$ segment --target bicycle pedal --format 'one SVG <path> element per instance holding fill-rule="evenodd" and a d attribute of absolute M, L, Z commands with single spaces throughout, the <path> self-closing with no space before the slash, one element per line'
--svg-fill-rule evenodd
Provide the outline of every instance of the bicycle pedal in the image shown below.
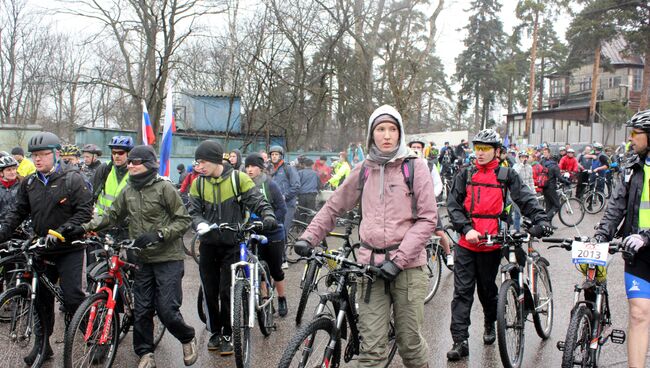
<path fill-rule="evenodd" d="M 625 331 L 617 329 L 613 329 L 611 332 L 610 338 L 613 343 L 618 344 L 623 344 L 626 340 L 626 335 Z"/>
<path fill-rule="evenodd" d="M 564 351 L 565 349 L 565 342 L 563 341 L 558 341 L 556 345 L 557 349 L 560 351 Z"/>

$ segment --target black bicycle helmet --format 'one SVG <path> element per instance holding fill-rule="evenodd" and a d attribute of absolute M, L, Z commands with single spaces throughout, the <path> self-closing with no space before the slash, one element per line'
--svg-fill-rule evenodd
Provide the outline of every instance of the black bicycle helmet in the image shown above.
<path fill-rule="evenodd" d="M 626 122 L 626 127 L 641 129 L 645 131 L 650 132 L 650 109 L 637 112 L 631 119 Z"/>
<path fill-rule="evenodd" d="M 38 133 L 31 137 L 28 143 L 28 151 L 33 152 L 43 150 L 52 150 L 61 148 L 61 143 L 59 137 L 54 134 L 50 132 L 42 132 Z"/>
<path fill-rule="evenodd" d="M 122 149 L 126 151 L 130 151 L 134 146 L 133 138 L 129 136 L 114 136 L 111 140 L 111 142 L 107 145 L 112 149 Z"/>
<path fill-rule="evenodd" d="M 75 145 L 70 144 L 66 144 L 62 146 L 60 154 L 63 156 L 75 156 L 80 157 L 81 155 L 81 150 Z"/>
<path fill-rule="evenodd" d="M 484 144 L 493 146 L 495 149 L 501 147 L 502 143 L 500 135 L 496 131 L 492 129 L 485 129 L 478 132 L 474 138 L 473 138 L 472 142 L 474 145 L 479 144 Z"/>
<path fill-rule="evenodd" d="M 99 156 L 103 155 L 101 150 L 97 145 L 93 144 L 85 144 L 82 149 L 81 151 L 84 153 L 88 153 L 95 154 Z"/>
<path fill-rule="evenodd" d="M 0 170 L 2 170 L 9 167 L 16 166 L 16 167 L 20 164 L 12 157 L 14 156 L 8 155 L 10 156 L 6 156 L 0 157 Z"/>
<path fill-rule="evenodd" d="M 275 152 L 281 153 L 279 154 L 283 156 L 284 156 L 284 150 L 282 146 L 276 145 L 270 147 L 269 154 Z"/>

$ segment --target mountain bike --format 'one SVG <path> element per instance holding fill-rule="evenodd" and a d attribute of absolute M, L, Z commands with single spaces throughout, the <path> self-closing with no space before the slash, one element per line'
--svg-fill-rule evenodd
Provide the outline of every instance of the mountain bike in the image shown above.
<path fill-rule="evenodd" d="M 327 275 L 328 290 L 334 290 L 318 296 L 320 300 L 314 319 L 308 324 L 302 327 L 292 338 L 282 356 L 278 368 L 299 367 L 339 367 L 342 350 L 342 338 L 348 341 L 343 352 L 344 362 L 349 363 L 360 351 L 360 337 L 357 325 L 358 315 L 356 300 L 357 281 L 365 278 L 371 280 L 379 274 L 379 268 L 369 265 L 362 265 L 349 260 L 345 255 L 335 251 L 327 253 L 317 249 L 312 257 L 318 258 L 323 262 L 331 261 L 340 266 Z M 380 367 L 388 367 L 394 357 L 397 350 L 394 326 L 392 320 L 389 327 L 387 359 Z"/>
<path fill-rule="evenodd" d="M 590 242 L 588 238 L 563 239 L 547 238 L 541 240 L 547 243 L 557 243 L 547 248 L 562 248 L 571 252 L 572 260 L 585 276 L 585 281 L 574 286 L 574 303 L 571 313 L 571 318 L 567 330 L 565 340 L 557 343 L 557 349 L 563 352 L 562 367 L 567 368 L 576 366 L 585 367 L 598 367 L 602 346 L 609 340 L 617 344 L 624 344 L 626 337 L 625 331 L 611 328 L 611 313 L 606 280 L 609 255 L 619 252 L 623 252 L 621 243 L 617 242 L 603 243 Z"/>
<path fill-rule="evenodd" d="M 36 300 L 39 287 L 43 287 L 63 305 L 63 297 L 61 289 L 47 278 L 44 272 L 49 262 L 42 259 L 40 252 L 49 246 L 46 237 L 37 238 L 33 236 L 26 240 L 11 240 L 5 243 L 7 255 L 16 258 L 16 267 L 8 272 L 15 275 L 15 286 L 7 289 L 0 296 L 0 310 L 5 319 L 0 325 L 0 361 L 8 367 L 21 367 L 25 365 L 24 357 L 28 355 L 33 351 L 37 352 L 34 360 L 29 367 L 40 367 L 46 358 L 46 336 L 50 335 L 47 330 L 48 326 L 43 325 L 44 317 L 40 308 L 36 308 Z M 64 240 L 62 236 L 51 229 L 48 233 Z"/>
<path fill-rule="evenodd" d="M 558 214 L 559 219 L 565 226 L 572 227 L 579 225 L 585 217 L 585 202 L 572 196 L 572 191 L 570 186 L 566 186 L 560 183 L 558 183 L 557 193 L 561 204 Z M 543 209 L 546 209 L 546 202 L 542 193 L 538 193 L 537 198 Z"/>
<path fill-rule="evenodd" d="M 524 232 L 516 232 L 508 233 L 504 231 L 502 235 L 488 236 L 484 245 L 490 246 L 496 243 L 503 244 L 503 248 L 507 254 L 508 263 L 501 265 L 501 284 L 499 288 L 497 307 L 497 337 L 500 356 L 503 366 L 507 368 L 521 367 L 524 353 L 525 325 L 528 315 L 532 314 L 534 325 L 538 336 L 544 340 L 549 339 L 553 324 L 553 297 L 551 281 L 548 271 L 549 262 L 532 247 L 531 236 Z"/>
<path fill-rule="evenodd" d="M 102 249 L 93 251 L 98 258 L 98 265 L 88 274 L 89 284 L 94 285 L 94 290 L 81 304 L 73 316 L 64 338 L 64 368 L 102 365 L 106 367 L 111 367 L 115 358 L 118 347 L 132 326 L 134 318 L 133 272 L 137 272 L 139 267 L 135 264 L 127 261 L 125 252 L 131 250 L 136 252 L 141 249 L 132 247 L 133 241 L 128 239 L 115 244 L 110 236 L 106 236 Z M 158 317 L 154 314 L 154 350 L 160 342 L 166 330 Z M 84 242 L 98 242 L 99 238 L 88 238 Z"/>
<path fill-rule="evenodd" d="M 598 183 L 602 181 L 606 182 L 602 184 L 603 188 L 608 188 L 605 177 L 596 176 L 595 180 L 590 180 L 588 189 L 583 195 L 583 204 L 585 209 L 587 213 L 591 214 L 595 214 L 601 211 L 604 207 L 606 203 L 606 195 L 602 192 L 598 190 Z"/>
<path fill-rule="evenodd" d="M 425 246 L 427 254 L 427 269 L 426 269 L 429 279 L 429 290 L 424 300 L 425 305 L 426 304 L 431 301 L 435 295 L 439 287 L 441 279 L 442 269 L 442 263 L 453 273 L 453 269 L 447 264 L 446 259 L 447 255 L 441 245 L 441 238 L 433 234 Z"/>

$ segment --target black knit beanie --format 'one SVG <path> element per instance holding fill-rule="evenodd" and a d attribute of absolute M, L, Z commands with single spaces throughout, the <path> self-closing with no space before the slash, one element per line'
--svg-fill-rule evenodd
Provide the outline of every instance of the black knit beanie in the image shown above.
<path fill-rule="evenodd" d="M 219 164 L 223 164 L 223 157 L 224 151 L 223 147 L 219 142 L 207 140 L 200 143 L 197 147 L 195 151 L 195 160 L 203 160 Z"/>
<path fill-rule="evenodd" d="M 129 152 L 128 157 L 129 160 L 134 160 L 138 159 L 143 161 L 143 165 L 149 169 L 158 169 L 159 167 L 157 160 L 156 154 L 152 146 L 146 145 L 137 145 Z"/>
<path fill-rule="evenodd" d="M 246 157 L 245 162 L 245 167 L 252 166 L 256 166 L 262 169 L 264 169 L 264 161 L 262 157 L 259 153 L 251 153 Z"/>

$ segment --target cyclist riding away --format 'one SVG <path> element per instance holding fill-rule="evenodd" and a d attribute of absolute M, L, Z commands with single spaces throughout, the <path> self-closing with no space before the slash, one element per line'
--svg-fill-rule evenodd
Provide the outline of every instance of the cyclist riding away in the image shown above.
<path fill-rule="evenodd" d="M 47 264 L 45 274 L 53 283 L 59 281 L 64 300 L 67 322 L 74 313 L 85 297 L 82 285 L 85 279 L 85 252 L 82 246 L 72 245 L 72 241 L 79 238 L 65 232 L 70 225 L 79 225 L 92 219 L 92 195 L 85 184 L 83 176 L 77 171 L 68 171 L 60 164 L 60 140 L 55 134 L 48 132 L 40 132 L 31 137 L 28 143 L 28 149 L 34 162 L 37 171 L 23 180 L 18 191 L 15 205 L 6 215 L 0 225 L 0 243 L 9 239 L 14 231 L 27 217 L 31 216 L 35 234 L 40 237 L 47 236 L 49 245 L 42 255 Z M 46 359 L 52 358 L 53 353 L 49 341 L 54 325 L 54 296 L 45 288 L 38 288 L 36 299 L 36 307 L 40 309 L 45 317 L 41 327 L 35 331 L 35 339 L 46 339 Z M 42 345 L 36 342 L 35 349 L 24 359 L 25 363 L 31 366 L 39 353 L 36 348 Z M 60 241 L 47 232 L 51 229 L 65 235 L 65 242 Z"/>
<path fill-rule="evenodd" d="M 427 259 L 425 246 L 435 228 L 437 212 L 432 180 L 426 161 L 412 154 L 406 145 L 405 136 L 401 115 L 391 106 L 385 105 L 375 110 L 368 120 L 367 146 L 369 154 L 363 164 L 355 167 L 348 178 L 334 193 L 315 217 L 294 247 L 298 255 L 309 256 L 313 247 L 319 244 L 336 225 L 336 219 L 360 203 L 362 218 L 359 226 L 361 245 L 357 258 L 360 263 L 375 265 L 381 269 L 381 277 L 371 282 L 364 280 L 357 291 L 358 309 L 358 326 L 361 337 L 360 352 L 356 367 L 377 367 L 386 361 L 390 319 L 393 314 L 398 350 L 405 366 L 411 368 L 428 367 L 428 346 L 423 336 L 424 302 L 428 286 L 428 276 L 425 270 Z M 412 169 L 413 173 L 403 174 L 406 168 Z"/>
<path fill-rule="evenodd" d="M 208 350 L 219 350 L 220 355 L 229 355 L 233 354 L 230 302 L 231 274 L 231 265 L 239 260 L 238 240 L 235 233 L 228 231 L 210 230 L 210 224 L 233 223 L 245 223 L 245 207 L 258 215 L 263 219 L 265 229 L 270 231 L 277 227 L 277 222 L 272 208 L 260 192 L 254 189 L 255 185 L 248 175 L 224 164 L 223 157 L 224 150 L 221 144 L 215 141 L 206 140 L 200 143 L 195 152 L 195 169 L 200 175 L 192 184 L 190 190 L 190 213 L 194 227 L 200 237 L 200 248 L 199 269 L 205 304 L 207 329 L 212 334 L 207 345 Z"/>
<path fill-rule="evenodd" d="M 483 340 L 486 345 L 494 343 L 496 336 L 495 327 L 498 290 L 495 280 L 500 263 L 501 256 L 500 245 L 487 246 L 480 241 L 481 236 L 497 234 L 508 218 L 506 198 L 511 198 L 525 216 L 529 218 L 536 224 L 529 231 L 535 236 L 552 233 L 545 214 L 532 191 L 522 183 L 517 173 L 512 169 L 499 166 L 498 154 L 502 143 L 500 136 L 493 129 L 486 129 L 479 132 L 473 140 L 476 163 L 462 171 L 455 177 L 447 203 L 447 207 L 451 222 L 455 228 L 461 235 L 455 254 L 454 275 L 454 293 L 451 305 L 452 317 L 450 328 L 454 344 L 452 348 L 447 354 L 447 358 L 453 361 L 469 355 L 468 343 L 471 307 L 474 299 L 475 285 L 484 311 L 484 331 Z"/>
<path fill-rule="evenodd" d="M 599 242 L 609 241 L 616 237 L 625 237 L 623 243 L 626 251 L 636 254 L 625 265 L 625 285 L 629 306 L 628 330 L 627 337 L 628 367 L 635 368 L 645 367 L 648 348 L 648 334 L 650 327 L 650 247 L 646 246 L 650 243 L 650 159 L 649 155 L 650 109 L 636 113 L 626 124 L 630 128 L 631 148 L 634 153 L 623 166 L 624 173 L 609 201 L 604 214 L 596 230 L 595 237 Z"/>

